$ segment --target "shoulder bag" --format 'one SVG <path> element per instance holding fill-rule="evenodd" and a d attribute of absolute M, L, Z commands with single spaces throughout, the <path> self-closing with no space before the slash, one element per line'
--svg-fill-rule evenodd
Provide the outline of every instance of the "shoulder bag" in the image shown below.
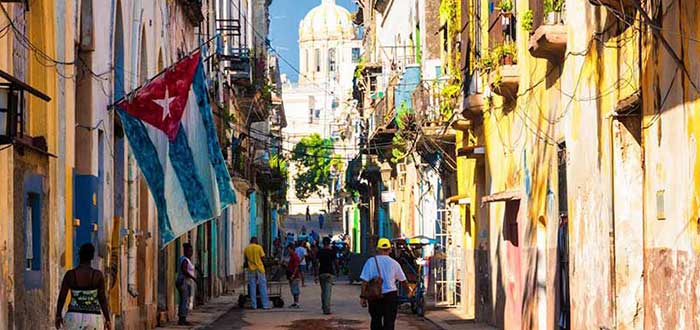
<path fill-rule="evenodd" d="M 372 301 L 377 300 L 382 298 L 382 293 L 383 279 L 381 275 L 381 271 L 376 257 L 375 255 L 374 259 L 378 274 L 378 276 L 374 277 L 363 286 L 362 289 L 361 297 L 368 300 L 368 301 Z"/>

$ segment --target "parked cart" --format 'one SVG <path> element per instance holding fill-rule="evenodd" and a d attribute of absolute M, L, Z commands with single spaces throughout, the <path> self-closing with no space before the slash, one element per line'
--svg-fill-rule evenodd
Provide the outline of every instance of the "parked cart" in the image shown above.
<path fill-rule="evenodd" d="M 425 287 L 423 269 L 425 262 L 422 257 L 422 250 L 425 246 L 435 244 L 435 240 L 424 236 L 417 236 L 409 238 L 399 238 L 392 240 L 394 249 L 392 255 L 399 263 L 406 274 L 408 286 L 411 289 L 407 292 L 403 288 L 399 288 L 397 300 L 401 304 L 406 303 L 410 303 L 412 312 L 422 317 L 425 312 Z"/>
<path fill-rule="evenodd" d="M 276 282 L 267 282 L 268 298 L 272 303 L 274 307 L 279 308 L 284 307 L 284 301 L 282 298 L 282 290 L 286 283 L 286 282 Z M 239 295 L 238 304 L 239 308 L 244 308 L 248 304 L 250 304 L 250 294 L 248 286 L 249 285 L 245 285 L 243 293 Z M 259 289 L 256 295 L 258 306 L 263 306 Z"/>
<path fill-rule="evenodd" d="M 266 280 L 267 284 L 268 298 L 276 308 L 280 308 L 284 307 L 284 301 L 282 298 L 282 290 L 286 283 L 283 279 L 285 274 L 284 267 L 280 264 L 278 260 L 271 258 L 263 258 L 263 262 L 266 272 Z M 239 307 L 243 308 L 248 304 L 250 304 L 250 296 L 249 287 L 246 282 L 243 293 L 239 295 L 238 302 Z M 258 286 L 256 295 L 257 301 L 257 306 L 263 306 Z"/>

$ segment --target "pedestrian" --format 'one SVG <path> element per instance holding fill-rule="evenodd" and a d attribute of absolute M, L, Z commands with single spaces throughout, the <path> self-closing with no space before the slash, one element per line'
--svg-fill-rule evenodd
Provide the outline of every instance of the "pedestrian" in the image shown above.
<path fill-rule="evenodd" d="M 398 262 L 389 256 L 391 246 L 391 242 L 386 238 L 382 238 L 378 240 L 377 249 L 377 255 L 367 260 L 360 275 L 362 282 L 362 293 L 366 292 L 369 282 L 377 277 L 382 278 L 381 292 L 381 296 L 369 301 L 363 296 L 361 296 L 361 305 L 368 308 L 371 318 L 371 330 L 393 330 L 397 314 L 398 307 L 397 298 L 397 281 L 408 291 L 409 289 L 406 283 L 406 277 L 401 267 Z"/>
<path fill-rule="evenodd" d="M 327 315 L 331 314 L 331 303 L 332 287 L 334 283 L 335 277 L 337 274 L 337 262 L 336 253 L 331 246 L 331 240 L 327 237 L 323 239 L 323 247 L 318 252 L 317 258 L 319 266 L 315 277 L 318 282 L 320 282 L 322 307 L 323 313 Z"/>
<path fill-rule="evenodd" d="M 286 247 L 289 255 L 289 260 L 287 264 L 287 269 L 286 273 L 290 288 L 291 293 L 294 301 L 292 305 L 289 306 L 292 308 L 299 308 L 300 287 L 301 275 L 300 262 L 299 258 L 295 252 L 295 248 L 293 244 L 290 244 Z"/>
<path fill-rule="evenodd" d="M 179 258 L 178 265 L 178 274 L 176 280 L 176 285 L 180 298 L 178 313 L 178 325 L 186 325 L 191 326 L 192 324 L 186 320 L 189 312 L 192 307 L 193 292 L 196 286 L 196 282 L 195 267 L 191 260 L 193 253 L 193 246 L 189 243 L 183 243 L 183 255 Z"/>
<path fill-rule="evenodd" d="M 300 264 L 301 282 L 303 288 L 305 286 L 304 279 L 304 275 L 305 274 L 301 273 L 306 267 L 306 261 L 307 251 L 302 240 L 297 245 L 295 252 L 300 261 Z"/>
<path fill-rule="evenodd" d="M 63 278 L 57 303 L 55 325 L 58 330 L 64 327 L 68 329 L 111 329 L 111 317 L 105 291 L 105 280 L 102 272 L 91 267 L 91 263 L 94 257 L 95 249 L 91 243 L 86 243 L 79 247 L 79 265 L 65 274 Z M 64 319 L 62 314 L 69 290 L 72 296 Z"/>
<path fill-rule="evenodd" d="M 257 309 L 257 288 L 259 288 L 261 299 L 263 309 L 270 309 L 266 281 L 266 277 L 264 265 L 261 258 L 265 256 L 263 248 L 259 245 L 256 237 L 251 237 L 249 245 L 244 250 L 244 255 L 246 267 L 246 273 L 252 309 Z"/>
<path fill-rule="evenodd" d="M 311 221 L 311 217 L 310 213 L 309 206 L 306 207 L 306 212 L 305 219 L 308 223 L 309 222 Z"/>
<path fill-rule="evenodd" d="M 307 245 L 308 258 L 309 258 L 308 262 L 306 264 L 308 268 L 307 270 L 312 274 L 314 275 L 314 280 L 316 283 L 316 279 L 315 276 L 317 272 L 318 266 L 318 250 L 320 250 L 318 247 L 318 243 L 314 243 L 310 245 Z"/>
<path fill-rule="evenodd" d="M 319 224 L 319 229 L 323 230 L 324 221 L 324 217 L 322 213 L 320 213 L 318 218 Z"/>

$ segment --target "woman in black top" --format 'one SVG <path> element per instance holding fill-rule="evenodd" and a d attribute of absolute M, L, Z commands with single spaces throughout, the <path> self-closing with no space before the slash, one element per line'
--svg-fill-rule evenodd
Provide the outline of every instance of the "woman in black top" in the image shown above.
<path fill-rule="evenodd" d="M 92 268 L 90 264 L 94 257 L 95 249 L 92 244 L 86 243 L 81 246 L 79 250 L 80 265 L 65 274 L 62 282 L 57 304 L 55 325 L 57 329 L 65 328 L 70 329 L 86 329 L 93 330 L 110 329 L 111 318 L 105 292 L 105 280 L 102 272 Z M 71 299 L 64 319 L 62 315 L 67 295 L 70 289 Z"/>

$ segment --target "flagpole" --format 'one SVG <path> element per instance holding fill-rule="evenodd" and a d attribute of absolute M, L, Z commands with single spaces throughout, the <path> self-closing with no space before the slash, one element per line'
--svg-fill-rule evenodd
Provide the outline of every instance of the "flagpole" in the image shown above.
<path fill-rule="evenodd" d="M 214 35 L 214 36 L 203 42 L 197 47 L 189 52 L 184 56 L 177 61 L 148 79 L 146 83 L 139 86 L 122 97 L 107 106 L 107 110 L 109 111 L 113 110 L 116 105 L 124 100 L 129 98 L 153 80 L 157 78 L 185 59 L 190 57 L 198 51 L 200 51 L 203 46 L 208 44 L 212 41 L 219 37 L 219 34 Z"/>

